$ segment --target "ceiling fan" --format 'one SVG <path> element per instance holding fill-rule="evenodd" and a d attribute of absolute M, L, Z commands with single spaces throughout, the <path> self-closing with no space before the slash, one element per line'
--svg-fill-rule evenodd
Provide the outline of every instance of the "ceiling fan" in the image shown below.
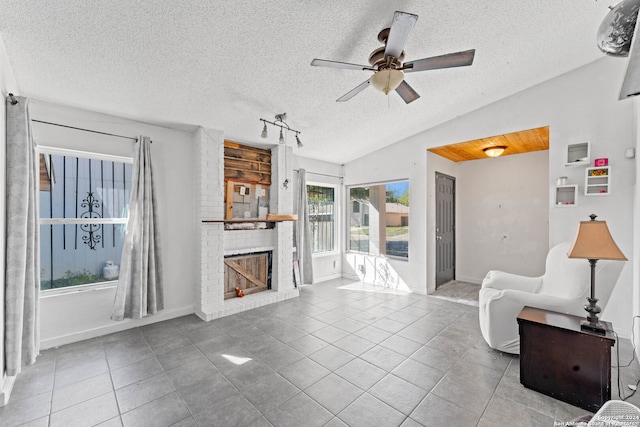
<path fill-rule="evenodd" d="M 373 51 L 369 57 L 370 66 L 320 59 L 313 59 L 310 65 L 315 66 L 343 69 L 373 71 L 374 73 L 370 78 L 338 99 L 337 103 L 347 101 L 371 85 L 386 94 L 394 89 L 407 104 L 416 100 L 421 96 L 404 80 L 404 73 L 465 66 L 473 64 L 475 49 L 458 52 L 411 61 L 402 63 L 405 55 L 404 48 L 409 36 L 417 20 L 417 15 L 404 12 L 396 11 L 390 28 L 383 29 L 378 35 L 378 40 L 385 45 Z"/>

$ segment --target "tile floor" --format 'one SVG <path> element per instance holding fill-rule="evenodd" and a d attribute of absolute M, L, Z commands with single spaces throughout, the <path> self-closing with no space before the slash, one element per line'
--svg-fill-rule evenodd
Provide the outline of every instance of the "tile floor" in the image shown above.
<path fill-rule="evenodd" d="M 454 302 L 471 305 L 478 306 L 478 296 L 480 288 L 480 285 L 456 280 L 453 280 L 442 285 L 436 289 L 437 290 L 430 295 L 432 296 Z"/>
<path fill-rule="evenodd" d="M 301 289 L 301 297 L 205 323 L 193 315 L 44 351 L 35 365 L 26 368 L 17 380 L 9 405 L 0 409 L 0 425 L 5 426 L 256 426 L 483 426 L 554 426 L 554 422 L 571 420 L 585 411 L 524 388 L 519 382 L 519 358 L 488 349 L 478 330 L 478 307 L 425 296 L 404 294 L 341 279 Z M 636 364 L 622 370 L 623 384 L 634 383 L 640 374 Z M 628 361 L 632 345 L 623 340 L 620 356 Z M 640 404 L 635 395 L 630 402 Z"/>

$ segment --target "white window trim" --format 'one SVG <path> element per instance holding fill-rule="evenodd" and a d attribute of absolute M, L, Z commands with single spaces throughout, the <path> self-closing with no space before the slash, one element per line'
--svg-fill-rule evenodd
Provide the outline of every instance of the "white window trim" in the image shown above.
<path fill-rule="evenodd" d="M 47 154 L 65 156 L 70 156 L 84 158 L 88 158 L 94 160 L 100 160 L 124 163 L 133 164 L 134 159 L 131 157 L 112 155 L 95 152 L 91 152 L 47 146 L 38 145 L 36 148 L 36 154 Z"/>
<path fill-rule="evenodd" d="M 352 211 L 351 212 L 350 188 L 367 187 L 380 185 L 384 185 L 402 182 L 408 182 L 411 187 L 410 178 L 403 178 L 401 179 L 393 179 L 393 180 L 359 184 L 353 184 L 345 186 L 345 205 L 346 207 L 344 232 L 345 230 L 345 253 L 350 254 L 356 254 L 374 257 L 379 257 L 391 260 L 405 262 L 409 262 L 411 256 L 410 251 L 407 258 L 393 255 L 382 254 L 374 255 L 368 252 L 359 251 L 351 249 L 349 244 L 351 219 L 350 215 Z"/>
<path fill-rule="evenodd" d="M 121 156 L 54 147 L 38 145 L 35 148 L 37 165 L 39 165 L 39 154 L 67 156 L 132 164 L 135 160 L 131 157 Z M 49 289 L 39 289 L 40 297 L 51 297 L 69 294 L 113 288 L 117 286 L 117 280 L 113 281 L 106 281 L 61 288 Z M 102 218 L 98 219 L 86 218 L 38 218 L 38 225 L 65 224 L 128 224 L 128 218 Z M 40 190 L 40 182 L 38 179 L 38 193 Z"/>
<path fill-rule="evenodd" d="M 334 225 L 333 229 L 334 249 L 330 251 L 312 254 L 312 258 L 320 258 L 339 255 L 341 253 L 340 246 L 341 238 L 340 240 L 339 231 L 341 228 L 341 207 L 338 201 L 340 200 L 339 195 L 340 186 L 336 184 L 317 181 L 307 181 L 306 186 L 317 186 L 331 188 L 334 190 Z"/>

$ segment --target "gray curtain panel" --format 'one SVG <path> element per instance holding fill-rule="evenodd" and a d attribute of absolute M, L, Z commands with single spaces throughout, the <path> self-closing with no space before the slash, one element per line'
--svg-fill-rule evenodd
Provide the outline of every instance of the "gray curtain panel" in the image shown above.
<path fill-rule="evenodd" d="M 39 236 L 37 201 L 37 183 L 38 175 L 37 160 L 29 116 L 28 99 L 21 97 L 14 97 L 19 101 L 16 105 L 6 102 L 6 243 L 5 270 L 5 355 L 7 375 L 14 376 L 20 373 L 22 366 L 34 363 L 39 352 L 39 293 L 40 289 Z"/>
<path fill-rule="evenodd" d="M 121 261 L 121 267 L 112 314 L 112 319 L 119 320 L 126 318 L 136 319 L 156 313 L 164 308 L 163 281 L 161 254 L 157 215 L 157 205 L 154 186 L 151 161 L 150 138 L 142 136 L 138 139 L 132 174 L 132 184 L 128 222 Z"/>
<path fill-rule="evenodd" d="M 313 284 L 312 247 L 312 235 L 309 220 L 308 203 L 306 177 L 306 170 L 300 167 L 299 171 L 298 214 L 298 221 L 296 225 L 296 246 L 297 250 L 299 267 L 301 278 L 301 282 L 305 284 Z"/>

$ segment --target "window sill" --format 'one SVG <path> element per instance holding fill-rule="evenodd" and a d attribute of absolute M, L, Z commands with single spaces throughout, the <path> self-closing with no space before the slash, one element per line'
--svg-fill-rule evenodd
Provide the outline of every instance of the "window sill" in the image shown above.
<path fill-rule="evenodd" d="M 373 257 L 380 258 L 388 259 L 389 260 L 405 262 L 409 262 L 409 258 L 383 254 L 375 255 L 366 252 L 362 252 L 351 250 L 346 252 L 348 253 L 346 254 L 354 254 Z"/>
<path fill-rule="evenodd" d="M 312 258 L 320 258 L 332 256 L 336 256 L 340 255 L 340 252 L 338 251 L 327 251 L 329 252 L 325 252 L 314 254 L 312 254 Z"/>
<path fill-rule="evenodd" d="M 113 281 L 109 281 L 92 284 L 72 286 L 71 287 L 43 290 L 40 291 L 40 298 L 45 298 L 54 297 L 76 293 L 102 290 L 115 288 L 117 285 L 117 280 Z"/>

